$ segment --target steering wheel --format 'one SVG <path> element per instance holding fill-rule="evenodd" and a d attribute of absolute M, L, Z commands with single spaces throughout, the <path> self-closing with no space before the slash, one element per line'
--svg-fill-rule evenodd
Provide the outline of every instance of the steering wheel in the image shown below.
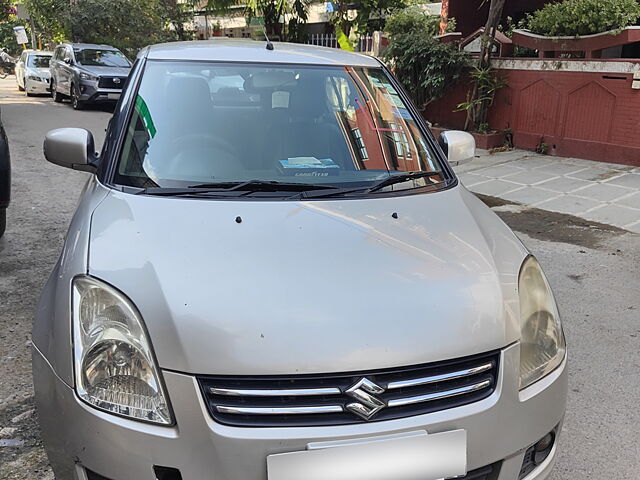
<path fill-rule="evenodd" d="M 164 168 L 163 177 L 184 180 L 195 180 L 205 183 L 216 179 L 233 177 L 245 169 L 240 162 L 240 157 L 236 148 L 224 139 L 206 134 L 191 133 L 179 137 L 171 142 L 165 158 L 169 159 Z"/>

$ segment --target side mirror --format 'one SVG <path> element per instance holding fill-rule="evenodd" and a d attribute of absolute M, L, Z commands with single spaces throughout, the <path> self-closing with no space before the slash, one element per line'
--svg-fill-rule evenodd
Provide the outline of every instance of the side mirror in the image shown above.
<path fill-rule="evenodd" d="M 83 171 L 94 172 L 97 170 L 97 165 L 98 157 L 95 151 L 94 139 L 92 133 L 87 130 L 79 128 L 60 128 L 48 132 L 45 138 L 44 145 L 44 152 L 45 158 L 50 162 L 65 167 Z"/>
<path fill-rule="evenodd" d="M 454 165 L 458 165 L 469 161 L 475 157 L 476 144 L 474 138 L 470 133 L 461 131 L 445 131 L 440 136 L 439 143 L 449 162 Z"/>
<path fill-rule="evenodd" d="M 72 65 L 72 61 L 71 58 L 67 57 L 68 58 L 64 58 L 63 62 L 68 65 Z"/>

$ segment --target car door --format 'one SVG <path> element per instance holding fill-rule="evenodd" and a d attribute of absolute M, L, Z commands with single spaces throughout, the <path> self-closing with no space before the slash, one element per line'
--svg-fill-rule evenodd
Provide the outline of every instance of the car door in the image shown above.
<path fill-rule="evenodd" d="M 49 68 L 51 80 L 51 82 L 57 84 L 58 65 L 60 58 L 62 49 L 61 45 L 55 48 L 53 55 L 51 59 Z"/>
<path fill-rule="evenodd" d="M 72 50 L 70 46 L 65 46 L 63 52 L 62 60 L 59 64 L 60 72 L 60 83 L 58 89 L 62 94 L 70 95 L 71 91 L 70 86 L 73 78 L 74 68 L 73 66 L 74 62 L 74 58 Z"/>

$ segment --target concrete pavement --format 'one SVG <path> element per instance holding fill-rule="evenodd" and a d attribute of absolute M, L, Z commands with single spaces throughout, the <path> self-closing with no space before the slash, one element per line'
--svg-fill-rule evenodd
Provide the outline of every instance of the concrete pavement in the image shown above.
<path fill-rule="evenodd" d="M 475 193 L 495 197 L 518 204 L 573 216 L 621 228 L 631 232 L 640 233 L 640 167 L 635 167 L 578 159 L 546 156 L 521 150 L 492 154 L 481 150 L 477 159 L 455 168 L 467 188 Z"/>

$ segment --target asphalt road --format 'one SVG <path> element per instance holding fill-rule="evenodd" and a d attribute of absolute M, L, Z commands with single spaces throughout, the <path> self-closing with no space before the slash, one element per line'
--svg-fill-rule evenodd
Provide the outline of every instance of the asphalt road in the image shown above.
<path fill-rule="evenodd" d="M 578 222 L 571 217 L 531 210 L 513 212 L 503 205 L 501 214 L 540 260 L 552 283 L 563 317 L 570 350 L 570 386 L 569 403 L 558 460 L 552 479 L 598 479 L 635 480 L 639 478 L 640 464 L 640 236 Z M 65 126 L 80 126 L 92 130 L 100 146 L 110 114 L 106 110 L 73 111 L 68 104 L 55 104 L 48 98 L 28 98 L 16 91 L 13 77 L 0 81 L 0 105 L 3 121 L 9 137 L 13 163 L 13 202 L 9 212 L 7 233 L 0 243 L 0 479 L 53 479 L 38 439 L 37 419 L 33 411 L 29 342 L 33 313 L 40 290 L 59 254 L 68 223 L 87 175 L 47 164 L 42 155 L 42 139 L 48 129 Z"/>

